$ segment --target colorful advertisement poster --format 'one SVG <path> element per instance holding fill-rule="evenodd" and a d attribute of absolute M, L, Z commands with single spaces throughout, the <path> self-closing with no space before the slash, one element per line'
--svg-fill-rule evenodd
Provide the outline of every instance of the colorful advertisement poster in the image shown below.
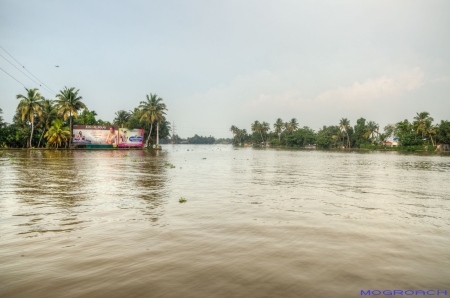
<path fill-rule="evenodd" d="M 144 145 L 144 129 L 135 129 L 119 128 L 119 147 L 143 147 Z"/>
<path fill-rule="evenodd" d="M 72 141 L 74 145 L 118 145 L 118 132 L 116 126 L 107 126 L 85 125 L 73 125 L 73 137 Z"/>

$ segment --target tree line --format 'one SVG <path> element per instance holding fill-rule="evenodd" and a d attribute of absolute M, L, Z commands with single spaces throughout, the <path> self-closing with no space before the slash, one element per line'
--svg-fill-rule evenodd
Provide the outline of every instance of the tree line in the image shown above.
<path fill-rule="evenodd" d="M 96 119 L 97 114 L 94 110 L 90 111 L 79 94 L 79 89 L 66 87 L 56 95 L 54 100 L 45 98 L 40 94 L 37 88 L 31 89 L 25 88 L 26 92 L 22 94 L 18 94 L 16 98 L 19 102 L 11 124 L 5 122 L 2 116 L 3 111 L 0 107 L 0 147 L 11 148 L 53 147 L 58 148 L 71 146 L 73 131 L 73 125 L 100 125 L 104 126 L 115 125 L 132 129 L 143 128 L 145 132 L 146 146 L 148 147 L 154 144 L 158 144 L 159 138 L 165 139 L 170 137 L 170 124 L 165 117 L 167 109 L 161 97 L 151 93 L 132 111 L 121 110 L 116 112 L 113 122 Z"/>
<path fill-rule="evenodd" d="M 354 126 L 351 125 L 350 120 L 346 118 L 342 118 L 337 125 L 324 126 L 316 132 L 307 126 L 299 127 L 298 121 L 294 118 L 286 122 L 279 118 L 274 122 L 272 129 L 270 124 L 266 122 L 254 121 L 251 125 L 251 131 L 249 134 L 246 129 L 241 129 L 233 125 L 231 126 L 230 130 L 233 134 L 233 145 L 250 144 L 295 147 L 303 147 L 309 145 L 315 145 L 319 148 L 325 149 L 340 148 L 360 148 L 369 145 L 381 145 L 393 137 L 398 138 L 399 143 L 403 146 L 419 146 L 426 145 L 435 146 L 441 144 L 450 144 L 450 122 L 442 120 L 440 123 L 435 124 L 433 119 L 428 112 L 416 113 L 411 122 L 406 119 L 397 123 L 386 125 L 381 132 L 379 125 L 373 121 L 367 121 L 363 118 L 359 118 Z"/>
<path fill-rule="evenodd" d="M 170 140 L 166 139 L 160 143 L 166 144 L 170 143 L 175 144 L 231 144 L 232 142 L 233 141 L 229 138 L 216 138 L 210 135 L 209 137 L 205 136 L 200 136 L 196 134 L 192 137 L 184 138 L 182 138 L 176 134 L 175 133 Z"/>

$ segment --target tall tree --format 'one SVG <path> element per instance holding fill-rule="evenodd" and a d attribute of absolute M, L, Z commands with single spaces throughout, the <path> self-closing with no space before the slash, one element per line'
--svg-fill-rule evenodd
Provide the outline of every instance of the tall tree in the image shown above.
<path fill-rule="evenodd" d="M 69 120 L 70 135 L 73 136 L 72 117 L 78 118 L 78 112 L 82 109 L 87 109 L 86 105 L 81 101 L 82 97 L 78 95 L 79 89 L 75 90 L 74 86 L 70 88 L 65 87 L 64 90 L 60 90 L 60 93 L 56 95 L 57 99 L 56 104 L 57 113 L 62 116 L 64 120 L 70 119 Z M 69 146 L 71 146 L 72 138 L 69 138 Z"/>
<path fill-rule="evenodd" d="M 298 123 L 296 118 L 292 118 L 289 122 L 287 122 L 284 124 L 285 130 L 291 134 L 296 130 L 298 129 Z"/>
<path fill-rule="evenodd" d="M 262 124 L 257 120 L 256 120 L 251 124 L 251 128 L 252 132 L 257 133 L 259 133 L 261 136 L 262 141 L 264 142 L 264 139 L 262 135 Z"/>
<path fill-rule="evenodd" d="M 374 145 L 375 138 L 379 133 L 379 125 L 373 121 L 369 121 L 367 124 L 366 132 L 364 136 L 366 138 L 371 138 L 372 145 L 373 143 Z"/>
<path fill-rule="evenodd" d="M 42 97 L 37 88 L 31 89 L 24 88 L 27 92 L 26 95 L 18 94 L 16 98 L 21 100 L 18 105 L 17 110 L 20 112 L 22 121 L 26 121 L 31 123 L 31 131 L 29 143 L 29 147 L 32 148 L 32 140 L 34 129 L 34 124 L 36 116 L 40 116 L 42 112 L 40 104 Z"/>
<path fill-rule="evenodd" d="M 350 137 L 348 131 L 349 130 L 351 126 L 350 125 L 350 121 L 346 118 L 342 118 L 339 125 L 340 129 L 344 131 L 347 137 L 347 148 L 350 148 Z"/>
<path fill-rule="evenodd" d="M 421 129 L 423 135 L 425 135 L 429 137 L 431 141 L 433 146 L 435 146 L 435 143 L 433 139 L 433 135 L 436 135 L 438 130 L 436 126 L 432 124 L 432 120 L 428 119 L 423 125 Z"/>
<path fill-rule="evenodd" d="M 233 139 L 235 144 L 240 144 L 239 135 L 240 129 L 234 125 L 232 125 L 230 129 L 230 130 L 233 134 Z"/>
<path fill-rule="evenodd" d="M 160 121 L 165 121 L 165 116 L 164 118 L 165 112 L 163 111 L 167 110 L 166 105 L 162 101 L 163 99 L 155 94 L 150 93 L 150 95 L 146 95 L 146 101 L 142 101 L 139 107 L 141 110 L 141 116 L 140 121 L 145 122 L 150 125 L 150 129 L 146 143 L 147 147 L 149 146 L 149 142 L 151 138 L 151 134 L 154 122 L 158 123 L 157 124 L 157 128 L 158 130 L 158 125 Z M 158 133 L 159 133 L 157 129 L 157 143 L 158 143 Z"/>
<path fill-rule="evenodd" d="M 274 124 L 274 130 L 277 134 L 279 138 L 279 143 L 281 143 L 281 134 L 283 130 L 285 127 L 284 123 L 281 118 L 278 118 Z"/>
<path fill-rule="evenodd" d="M 49 128 L 53 120 L 55 120 L 56 116 L 56 111 L 54 108 L 54 101 L 52 100 L 47 99 L 43 98 L 41 102 L 41 107 L 42 113 L 40 117 L 39 118 L 38 126 L 42 128 L 42 131 L 41 136 L 39 140 L 38 147 L 39 148 L 43 137 L 45 133 Z"/>
<path fill-rule="evenodd" d="M 427 121 L 432 122 L 433 122 L 434 118 L 430 117 L 430 113 L 426 112 L 422 112 L 420 113 L 416 113 L 413 124 L 417 134 L 422 133 L 422 137 L 424 137 L 426 133 L 424 132 L 426 124 Z"/>
<path fill-rule="evenodd" d="M 263 140 L 265 144 L 265 146 L 267 146 L 268 136 L 268 134 L 270 130 L 270 124 L 266 122 L 262 122 L 261 125 L 261 131 L 262 135 L 266 136 L 266 137 L 265 141 L 263 138 Z"/>
<path fill-rule="evenodd" d="M 118 126 L 123 128 L 124 126 L 129 120 L 131 116 L 131 112 L 129 112 L 124 110 L 120 110 L 115 113 L 116 117 L 114 118 L 113 123 Z"/>

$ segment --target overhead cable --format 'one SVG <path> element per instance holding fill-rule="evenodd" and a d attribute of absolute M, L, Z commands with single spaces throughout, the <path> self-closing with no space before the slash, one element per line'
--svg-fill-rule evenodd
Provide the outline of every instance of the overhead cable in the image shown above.
<path fill-rule="evenodd" d="M 3 71 L 15 80 L 26 88 L 26 86 L 14 77 L 7 72 L 1 68 L 0 69 Z"/>
<path fill-rule="evenodd" d="M 23 74 L 35 83 L 43 88 L 43 89 L 52 94 L 54 92 L 50 91 L 37 82 L 31 78 L 26 74 L 23 72 L 16 66 L 2 55 L 0 54 L 1 57 L 3 58 L 9 63 L 13 66 Z"/>
<path fill-rule="evenodd" d="M 49 87 L 35 76 L 27 69 L 16 59 L 7 51 L 1 46 L 0 47 L 1 48 L 11 57 L 31 75 L 43 85 L 48 88 L 48 89 L 52 91 L 50 92 L 56 94 L 56 92 L 55 92 Z"/>

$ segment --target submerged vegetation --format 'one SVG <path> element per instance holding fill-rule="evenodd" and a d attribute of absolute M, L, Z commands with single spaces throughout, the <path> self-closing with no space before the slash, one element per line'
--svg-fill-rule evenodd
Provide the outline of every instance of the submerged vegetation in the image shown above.
<path fill-rule="evenodd" d="M 51 147 L 55 148 L 70 147 L 73 134 L 72 131 L 73 125 L 99 125 L 103 126 L 116 125 L 120 127 L 126 127 L 130 129 L 143 128 L 145 132 L 146 146 L 151 147 L 159 142 L 159 138 L 166 139 L 170 138 L 170 124 L 165 117 L 167 108 L 162 99 L 155 94 L 146 95 L 146 100 L 140 102 L 139 106 L 132 111 L 121 110 L 116 112 L 113 122 L 96 119 L 97 113 L 93 110 L 89 110 L 85 104 L 79 90 L 73 87 L 69 88 L 66 87 L 55 96 L 55 100 L 44 98 L 37 88 L 31 89 L 25 88 L 26 92 L 15 97 L 19 100 L 15 115 L 11 124 L 5 123 L 2 115 L 3 111 L 0 107 L 0 148 L 32 148 Z"/>
<path fill-rule="evenodd" d="M 385 148 L 389 145 L 398 150 L 427 150 L 431 151 L 435 150 L 437 145 L 444 144 L 450 144 L 450 122 L 443 120 L 439 123 L 435 124 L 433 119 L 428 112 L 422 112 L 415 115 L 412 122 L 406 119 L 397 123 L 386 125 L 381 133 L 379 125 L 373 121 L 367 121 L 363 118 L 359 118 L 354 126 L 351 126 L 350 119 L 342 118 L 337 125 L 324 126 L 316 132 L 307 126 L 300 127 L 295 117 L 286 123 L 279 117 L 273 125 L 273 131 L 267 122 L 254 121 L 251 125 L 251 133 L 232 125 L 230 130 L 233 134 L 233 144 L 242 146 L 246 145 L 265 146 L 306 147 L 310 146 L 322 149 L 345 148 L 355 148 L 374 149 Z"/>

